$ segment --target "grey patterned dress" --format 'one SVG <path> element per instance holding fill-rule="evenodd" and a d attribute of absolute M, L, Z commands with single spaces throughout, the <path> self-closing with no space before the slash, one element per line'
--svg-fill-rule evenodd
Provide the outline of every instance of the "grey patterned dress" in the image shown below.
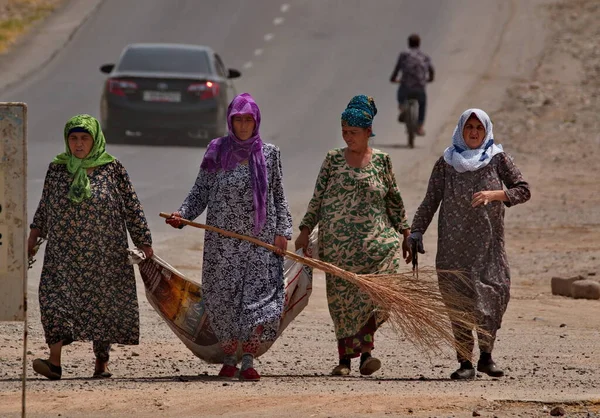
<path fill-rule="evenodd" d="M 283 310 L 284 296 L 283 258 L 266 249 L 248 242 L 205 231 L 202 288 L 211 325 L 219 341 L 246 341 L 258 326 L 263 325 L 262 341 L 274 340 Z M 207 208 L 207 224 L 243 235 L 253 236 L 254 220 L 252 187 L 248 164 L 240 164 L 231 171 L 220 170 L 212 173 L 201 169 L 192 189 L 179 210 L 183 218 L 193 220 Z M 292 221 L 283 187 L 281 162 L 278 148 L 270 144 L 264 144 L 263 149 L 267 170 L 268 186 L 266 223 L 257 238 L 266 243 L 273 243 L 276 235 L 292 238 Z"/>
<path fill-rule="evenodd" d="M 468 311 L 474 312 L 481 328 L 487 331 L 492 338 L 480 336 L 479 345 L 485 352 L 491 352 L 496 333 L 499 328 L 510 297 L 510 270 L 505 250 L 504 235 L 504 209 L 525 202 L 530 198 L 530 189 L 510 156 L 502 152 L 494 156 L 488 165 L 476 171 L 458 172 L 442 158 L 438 160 L 433 169 L 425 198 L 418 209 L 412 224 L 411 231 L 425 233 L 437 209 L 441 205 L 438 224 L 438 246 L 436 264 L 438 269 L 463 271 L 469 278 L 473 286 L 472 290 L 459 286 L 459 291 L 469 296 L 473 304 L 462 308 Z M 504 184 L 509 202 L 496 201 L 474 208 L 470 205 L 474 193 L 487 190 L 502 190 Z M 439 275 L 440 290 L 444 296 L 445 289 L 456 288 L 457 284 L 443 275 Z M 472 345 L 472 341 L 463 341 L 468 338 L 465 331 L 455 326 L 454 332 L 458 339 Z"/>
<path fill-rule="evenodd" d="M 120 162 L 116 160 L 108 164 L 95 168 L 89 177 L 92 196 L 80 203 L 74 203 L 67 197 L 72 179 L 65 165 L 51 164 L 48 170 L 41 198 L 31 226 L 41 230 L 40 236 L 47 238 L 44 260 L 39 289 L 39 297 L 42 322 L 47 343 L 92 340 L 96 342 L 131 344 L 139 344 L 139 320 L 134 267 L 128 264 L 127 251 L 128 245 L 127 230 L 136 246 L 151 245 L 152 241 L 144 213 L 126 170 Z"/>

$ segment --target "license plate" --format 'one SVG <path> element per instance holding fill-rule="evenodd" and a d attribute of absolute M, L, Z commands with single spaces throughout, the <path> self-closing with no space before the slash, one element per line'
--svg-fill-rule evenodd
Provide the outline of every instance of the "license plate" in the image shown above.
<path fill-rule="evenodd" d="M 181 102 L 181 92 L 149 91 L 143 91 L 143 100 L 151 102 Z"/>

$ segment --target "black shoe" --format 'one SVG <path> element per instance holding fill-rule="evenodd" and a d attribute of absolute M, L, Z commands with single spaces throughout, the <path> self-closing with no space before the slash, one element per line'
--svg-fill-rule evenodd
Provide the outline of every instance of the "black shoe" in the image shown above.
<path fill-rule="evenodd" d="M 378 359 L 373 357 L 368 353 L 362 353 L 360 361 L 360 366 L 359 370 L 362 375 L 370 375 L 372 374 L 381 368 L 381 361 Z"/>
<path fill-rule="evenodd" d="M 470 361 L 460 362 L 460 368 L 451 374 L 450 378 L 454 380 L 465 380 L 474 379 L 476 375 L 475 370 L 471 362 Z"/>
<path fill-rule="evenodd" d="M 62 368 L 53 364 L 48 360 L 38 358 L 33 361 L 33 367 L 34 371 L 46 377 L 51 380 L 57 380 L 61 379 L 62 372 Z"/>
<path fill-rule="evenodd" d="M 504 372 L 502 369 L 498 368 L 496 364 L 491 360 L 487 361 L 483 361 L 479 360 L 477 366 L 477 371 L 484 373 L 492 377 L 500 377 L 504 376 Z"/>

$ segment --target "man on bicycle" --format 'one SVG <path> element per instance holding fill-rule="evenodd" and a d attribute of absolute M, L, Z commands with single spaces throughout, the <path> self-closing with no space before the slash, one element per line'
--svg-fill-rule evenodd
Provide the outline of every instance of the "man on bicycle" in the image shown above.
<path fill-rule="evenodd" d="M 399 87 L 397 93 L 397 98 L 399 105 L 400 114 L 398 118 L 399 122 L 404 122 L 404 112 L 406 108 L 407 99 L 416 98 L 419 104 L 418 125 L 416 134 L 421 136 L 426 135 L 423 126 L 425 118 L 427 98 L 426 93 L 426 83 L 434 81 L 434 69 L 431 63 L 431 58 L 420 50 L 420 37 L 416 34 L 411 34 L 408 39 L 409 51 L 401 52 L 393 72 L 390 78 L 391 82 L 396 83 L 398 74 L 401 70 L 402 73 Z"/>

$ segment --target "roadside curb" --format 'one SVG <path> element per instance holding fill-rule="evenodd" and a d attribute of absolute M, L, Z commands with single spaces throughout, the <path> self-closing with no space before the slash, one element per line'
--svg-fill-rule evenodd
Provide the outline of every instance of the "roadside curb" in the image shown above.
<path fill-rule="evenodd" d="M 32 28 L 30 33 L 25 35 L 24 39 L 17 43 L 9 53 L 0 57 L 0 93 L 4 93 L 9 88 L 32 75 L 36 71 L 51 61 L 71 40 L 82 25 L 100 6 L 103 0 L 69 0 L 66 4 L 56 11 L 45 20 Z"/>

